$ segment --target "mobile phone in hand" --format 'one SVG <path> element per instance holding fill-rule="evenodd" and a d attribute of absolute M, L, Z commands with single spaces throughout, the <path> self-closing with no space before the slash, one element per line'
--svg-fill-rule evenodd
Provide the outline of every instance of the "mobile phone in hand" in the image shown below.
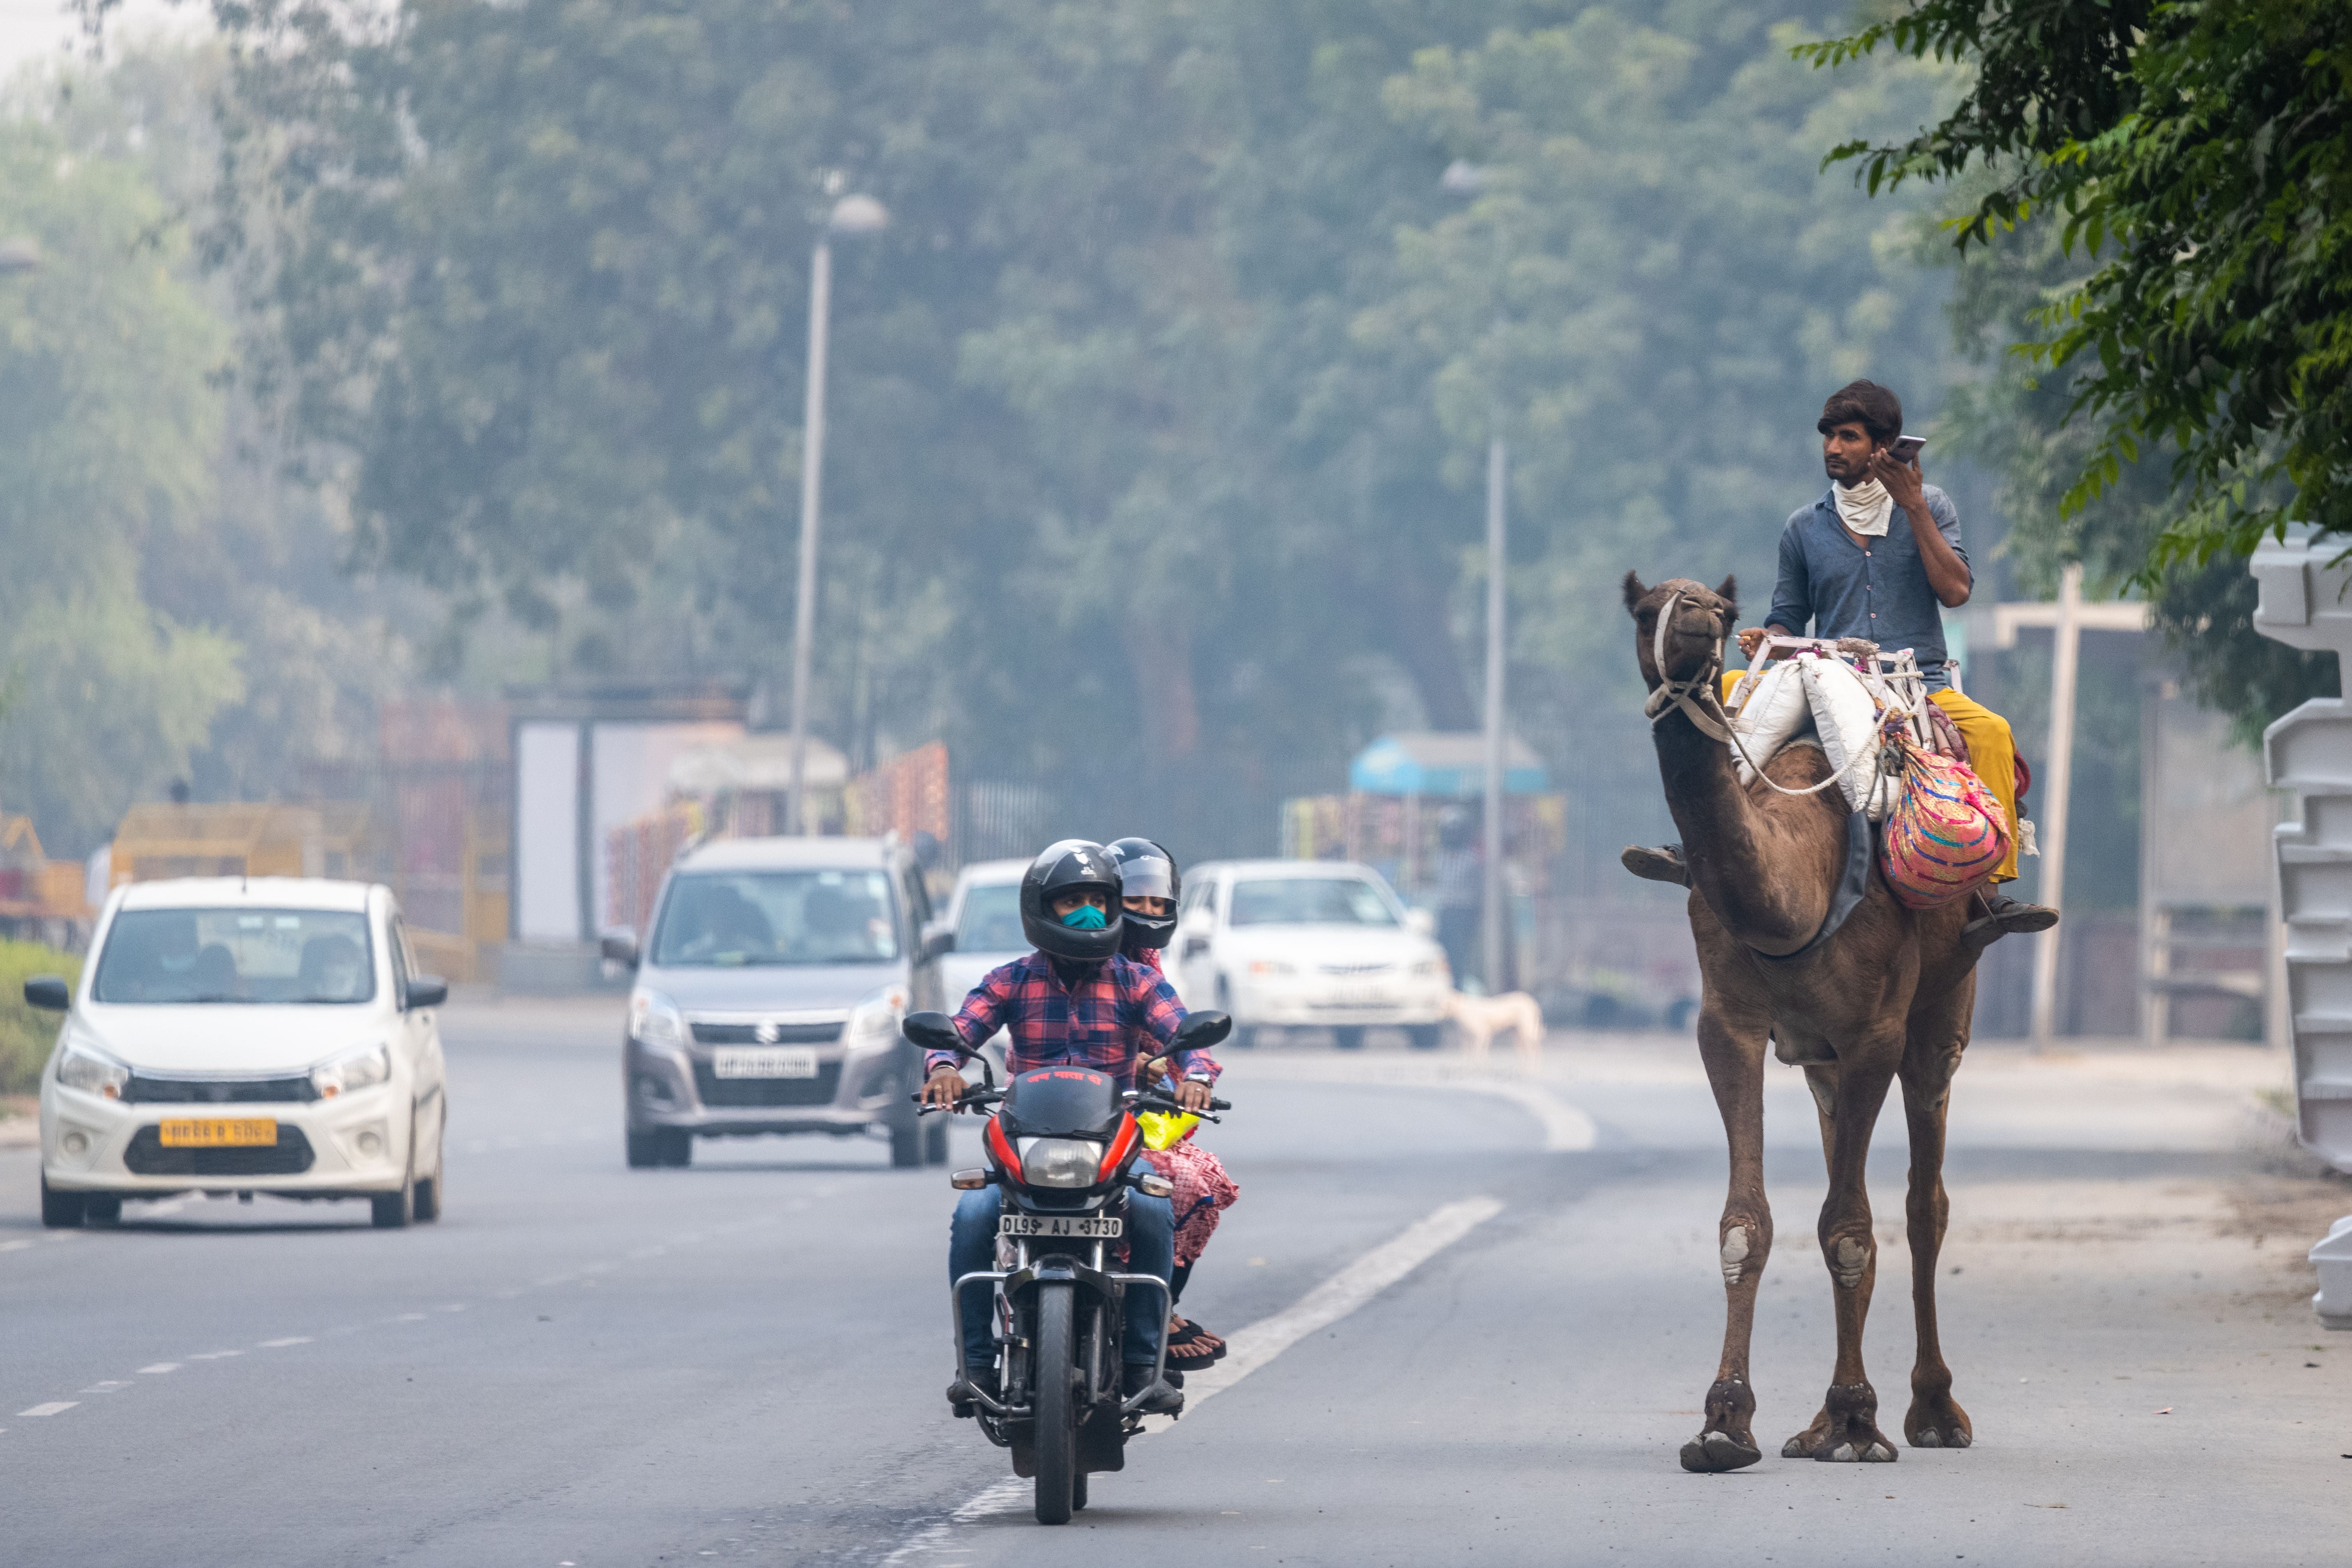
<path fill-rule="evenodd" d="M 1887 449 L 1890 456 L 1895 461 L 1907 466 L 1915 462 L 1927 443 L 1925 437 L 1905 435 L 1896 437 L 1890 444 Z"/>

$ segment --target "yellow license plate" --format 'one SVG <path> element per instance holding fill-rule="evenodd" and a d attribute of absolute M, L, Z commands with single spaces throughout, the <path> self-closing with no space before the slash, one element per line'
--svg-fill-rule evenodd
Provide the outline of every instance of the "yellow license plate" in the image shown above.
<path fill-rule="evenodd" d="M 160 1123 L 160 1142 L 163 1147 L 189 1148 L 275 1146 L 278 1142 L 278 1121 L 269 1118 L 239 1118 L 236 1119 L 193 1119 L 165 1120 Z"/>

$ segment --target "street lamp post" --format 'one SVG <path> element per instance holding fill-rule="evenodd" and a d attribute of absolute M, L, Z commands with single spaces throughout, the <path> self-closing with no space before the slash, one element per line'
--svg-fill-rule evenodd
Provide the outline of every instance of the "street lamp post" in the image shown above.
<path fill-rule="evenodd" d="M 850 194 L 836 200 L 814 247 L 811 269 L 810 320 L 805 384 L 800 531 L 791 695 L 791 771 L 785 818 L 788 832 L 806 832 L 803 812 L 808 693 L 817 601 L 817 574 L 821 521 L 821 479 L 824 441 L 833 237 L 871 234 L 888 226 L 887 210 L 872 197 Z"/>
<path fill-rule="evenodd" d="M 1506 597 L 1507 448 L 1502 433 L 1503 405 L 1499 393 L 1491 399 L 1486 487 L 1486 562 L 1485 695 L 1483 720 L 1483 848 L 1481 929 L 1482 977 L 1490 994 L 1499 993 L 1510 984 L 1511 972 L 1505 868 L 1506 731 Z M 1465 160 L 1455 160 L 1441 174 L 1440 188 L 1456 196 L 1474 197 L 1486 188 L 1487 171 Z M 1502 264 L 1497 240 L 1495 328 L 1503 328 L 1500 296 Z"/>

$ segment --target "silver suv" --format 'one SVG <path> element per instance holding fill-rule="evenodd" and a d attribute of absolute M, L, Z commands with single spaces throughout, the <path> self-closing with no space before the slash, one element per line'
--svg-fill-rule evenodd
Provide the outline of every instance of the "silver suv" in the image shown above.
<path fill-rule="evenodd" d="M 926 934 L 931 910 L 914 858 L 892 839 L 782 837 L 716 841 L 690 850 L 669 869 L 658 896 L 648 940 L 625 931 L 605 936 L 604 955 L 636 971 L 624 1046 L 627 1162 L 633 1168 L 689 1164 L 695 1137 L 810 1132 L 845 1136 L 887 1132 L 895 1166 L 945 1163 L 946 1118 L 918 1119 L 910 1095 L 920 1086 L 921 1054 L 899 1034 L 904 1014 L 942 1005 L 937 956 L 950 937 Z"/>

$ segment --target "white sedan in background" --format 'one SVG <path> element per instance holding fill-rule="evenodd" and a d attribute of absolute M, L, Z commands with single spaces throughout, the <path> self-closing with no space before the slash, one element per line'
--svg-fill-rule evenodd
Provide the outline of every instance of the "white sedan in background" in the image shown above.
<path fill-rule="evenodd" d="M 1359 1048 L 1367 1027 L 1402 1028 L 1417 1048 L 1437 1046 L 1452 977 L 1426 912 L 1408 910 L 1376 870 L 1360 864 L 1332 861 L 1257 860 L 1203 863 L 1188 872 L 1169 967 L 1188 1006 L 1218 1008 L 1234 1016 L 1235 1046 L 1249 1046 L 1256 1030 L 1267 1027 L 1329 1027 L 1341 1049 Z"/>
<path fill-rule="evenodd" d="M 43 1223 L 53 1227 L 118 1220 L 125 1198 L 161 1198 L 189 1190 L 369 1200 L 375 1226 L 394 1228 L 440 1215 L 446 1107 L 444 1060 L 434 1012 L 446 998 L 446 983 L 414 972 L 394 897 L 383 886 L 304 879 L 163 879 L 117 889 L 102 910 L 77 994 L 57 975 L 26 982 L 27 1003 L 68 1013 L 39 1091 Z"/>

